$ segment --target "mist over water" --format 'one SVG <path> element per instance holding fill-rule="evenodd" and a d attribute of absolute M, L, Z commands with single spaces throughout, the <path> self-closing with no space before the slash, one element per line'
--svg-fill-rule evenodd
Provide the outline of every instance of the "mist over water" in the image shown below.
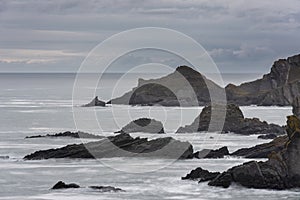
<path fill-rule="evenodd" d="M 89 111 L 94 112 L 93 108 L 72 107 L 72 89 L 76 74 L 0 74 L 0 139 L 0 156 L 9 156 L 9 159 L 0 158 L 0 199 L 129 199 L 255 199 L 300 199 L 300 194 L 297 190 L 277 191 L 248 189 L 235 185 L 228 189 L 210 187 L 205 183 L 199 184 L 193 181 L 183 181 L 179 179 L 198 166 L 213 171 L 221 171 L 250 160 L 238 158 L 180 160 L 169 165 L 167 161 L 162 159 L 138 158 L 114 158 L 104 160 L 111 165 L 107 166 L 98 160 L 72 160 L 66 159 L 34 161 L 27 161 L 21 160 L 24 156 L 37 150 L 62 147 L 67 144 L 82 143 L 82 139 L 62 138 L 51 139 L 47 138 L 31 139 L 24 139 L 25 136 L 59 132 L 76 129 L 73 119 L 72 109 L 89 109 Z M 258 140 L 256 136 L 243 136 L 232 134 L 224 134 L 220 135 L 216 133 L 200 134 L 174 134 L 179 125 L 190 124 L 201 111 L 202 107 L 189 107 L 185 108 L 171 107 L 165 107 L 162 113 L 162 107 L 133 107 L 122 105 L 115 105 L 102 108 L 95 108 L 102 130 L 97 127 L 90 127 L 88 131 L 95 134 L 111 135 L 133 119 L 141 117 L 151 117 L 163 122 L 168 136 L 192 143 L 196 151 L 205 148 L 217 148 L 228 145 L 229 150 L 233 151 L 243 147 L 249 147 L 260 143 L 264 143 L 269 140 Z M 287 115 L 291 114 L 291 107 L 262 107 L 250 106 L 241 108 L 246 117 L 257 117 L 268 122 L 284 125 Z M 100 99 L 107 101 L 112 98 L 113 86 L 123 74 L 105 74 L 102 78 L 96 92 Z M 124 80 L 126 84 L 119 85 L 113 97 L 117 97 L 136 86 L 138 78 L 159 78 L 163 74 L 132 74 Z M 125 193 L 98 193 L 85 187 L 91 185 L 109 185 L 125 189 Z M 79 183 L 84 188 L 59 191 L 49 190 L 58 180 Z M 133 166 L 144 168 L 152 166 L 166 166 L 157 171 L 146 173 L 131 173 L 117 170 L 110 166 L 127 169 Z M 237 84 L 249 79 L 249 74 L 242 75 L 226 74 L 223 77 L 225 84 L 232 80 Z M 148 134 L 136 133 L 132 136 L 141 136 L 151 138 L 155 138 L 160 136 Z M 98 78 L 97 74 L 87 74 L 87 82 Z M 82 99 L 82 103 L 86 103 L 92 99 Z M 256 73 L 253 78 L 260 77 Z M 114 109 L 114 116 L 110 113 Z"/>

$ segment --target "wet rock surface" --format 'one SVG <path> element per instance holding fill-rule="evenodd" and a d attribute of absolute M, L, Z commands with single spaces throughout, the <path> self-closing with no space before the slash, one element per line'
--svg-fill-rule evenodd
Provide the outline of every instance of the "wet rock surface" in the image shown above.
<path fill-rule="evenodd" d="M 123 190 L 120 188 L 118 188 L 110 186 L 90 186 L 88 187 L 98 192 L 102 192 L 100 193 L 107 192 L 125 192 L 125 190 Z"/>
<path fill-rule="evenodd" d="M 120 131 L 116 132 L 117 133 L 132 133 L 137 132 L 152 133 L 156 133 L 161 134 L 165 133 L 164 130 L 163 124 L 161 122 L 154 119 L 145 118 L 141 118 L 131 122 L 122 128 Z"/>
<path fill-rule="evenodd" d="M 193 158 L 193 149 L 192 145 L 188 142 L 183 142 L 174 139 L 170 137 L 161 138 L 150 140 L 146 138 L 142 138 L 138 137 L 134 138 L 127 134 L 123 133 L 115 136 L 111 136 L 99 141 L 82 144 L 76 144 L 68 145 L 62 148 L 52 149 L 37 151 L 31 154 L 24 157 L 25 160 L 35 160 L 55 158 L 79 158 L 88 159 L 101 158 L 124 157 L 155 157 L 159 158 L 182 159 Z"/>

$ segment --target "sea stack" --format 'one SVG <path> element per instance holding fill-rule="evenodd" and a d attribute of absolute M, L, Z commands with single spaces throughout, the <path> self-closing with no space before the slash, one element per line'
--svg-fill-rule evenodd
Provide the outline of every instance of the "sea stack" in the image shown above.
<path fill-rule="evenodd" d="M 91 107 L 98 106 L 105 107 L 106 103 L 98 99 L 98 96 L 97 96 L 89 103 L 82 106 L 85 107 Z"/>

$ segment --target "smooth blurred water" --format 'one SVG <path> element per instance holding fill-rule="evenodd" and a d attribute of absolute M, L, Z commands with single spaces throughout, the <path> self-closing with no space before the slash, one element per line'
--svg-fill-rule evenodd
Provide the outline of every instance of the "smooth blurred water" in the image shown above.
<path fill-rule="evenodd" d="M 92 108 L 72 107 L 72 89 L 75 76 L 71 74 L 0 74 L 0 81 L 0 139 L 0 156 L 9 156 L 9 159 L 0 159 L 0 199 L 135 199 L 263 199 L 267 200 L 274 199 L 300 199 L 300 192 L 295 190 L 281 191 L 246 189 L 235 184 L 228 189 L 210 187 L 205 183 L 198 184 L 197 182 L 180 180 L 181 177 L 196 167 L 200 167 L 213 171 L 221 171 L 250 160 L 239 158 L 179 160 L 170 164 L 169 160 L 140 158 L 116 158 L 100 160 L 81 160 L 57 159 L 38 161 L 25 161 L 21 159 L 26 155 L 40 149 L 56 148 L 72 143 L 82 143 L 81 139 L 63 138 L 51 139 L 47 138 L 31 139 L 24 139 L 24 136 L 51 133 L 69 130 L 76 130 L 73 118 L 73 110 L 96 113 L 101 128 L 89 124 L 89 119 L 85 122 L 89 128 L 85 130 L 95 134 L 111 135 L 133 119 L 141 117 L 150 117 L 163 121 L 168 136 L 192 143 L 196 151 L 205 148 L 216 148 L 228 145 L 229 150 L 233 151 L 243 147 L 249 147 L 261 143 L 267 142 L 269 140 L 260 140 L 255 136 L 242 136 L 234 134 L 219 134 L 215 133 L 173 134 L 180 125 L 190 124 L 201 111 L 201 107 L 184 108 L 156 107 L 135 107 L 115 105 L 103 108 Z M 251 106 L 241 108 L 246 117 L 256 117 L 269 122 L 284 125 L 286 120 L 285 116 L 291 114 L 291 107 L 261 107 Z M 99 97 L 106 100 L 110 99 L 111 88 L 121 75 L 107 75 L 97 90 Z M 123 193 L 99 193 L 85 187 L 92 185 L 109 185 L 122 188 L 127 191 Z M 54 191 L 48 190 L 59 180 L 78 183 L 85 188 Z M 129 90 L 137 84 L 137 78 L 142 75 L 133 75 L 123 87 L 124 92 Z M 129 173 L 130 169 L 146 169 L 154 166 L 162 169 L 146 173 Z M 137 133 L 131 135 L 155 138 L 159 135 Z M 159 76 L 147 74 L 144 78 Z M 83 99 L 84 103 L 91 99 Z"/>

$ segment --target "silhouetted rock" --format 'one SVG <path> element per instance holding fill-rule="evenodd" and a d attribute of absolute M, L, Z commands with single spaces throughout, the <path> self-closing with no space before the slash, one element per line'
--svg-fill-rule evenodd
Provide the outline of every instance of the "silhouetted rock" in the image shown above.
<path fill-rule="evenodd" d="M 175 72 L 161 78 L 148 80 L 139 79 L 138 86 L 131 91 L 118 98 L 113 99 L 107 103 L 117 104 L 140 105 L 146 105 L 150 106 L 154 105 L 171 106 L 192 106 L 207 105 L 210 101 L 210 97 L 209 93 L 208 88 L 210 88 L 216 92 L 226 92 L 222 88 L 193 69 L 189 67 L 185 66 L 181 66 L 176 68 Z"/>
<path fill-rule="evenodd" d="M 217 177 L 220 173 L 221 172 L 210 172 L 207 170 L 201 169 L 203 168 L 199 167 L 194 170 L 193 170 L 188 174 L 184 177 L 182 177 L 182 180 L 196 180 L 200 182 L 203 182 L 212 180 Z"/>
<path fill-rule="evenodd" d="M 290 138 L 285 145 L 284 149 L 277 153 L 273 152 L 268 155 L 268 161 L 262 162 L 253 161 L 234 167 L 219 175 L 216 178 L 209 182 L 209 186 L 217 186 L 227 188 L 234 182 L 246 187 L 250 188 L 267 189 L 276 189 L 280 190 L 300 187 L 300 158 L 299 160 L 300 152 L 300 120 L 295 116 L 289 116 L 287 123 L 287 129 L 292 130 L 292 134 L 290 134 Z"/>
<path fill-rule="evenodd" d="M 68 184 L 67 184 L 62 181 L 60 181 L 54 185 L 51 189 L 55 190 L 56 189 L 63 189 L 76 188 L 80 188 L 80 186 L 74 183 Z"/>
<path fill-rule="evenodd" d="M 106 103 L 105 102 L 98 99 L 98 96 L 97 96 L 89 103 L 82 106 L 85 107 L 91 107 L 98 106 L 105 107 L 106 105 Z"/>
<path fill-rule="evenodd" d="M 67 131 L 65 132 L 54 134 L 41 135 L 29 136 L 25 137 L 26 139 L 35 138 L 52 137 L 52 138 L 63 137 L 81 138 L 90 139 L 101 139 L 105 137 L 103 136 L 95 135 L 79 131 L 77 132 L 73 132 Z"/>
<path fill-rule="evenodd" d="M 192 145 L 188 142 L 182 142 L 169 137 L 155 139 L 148 141 L 148 139 L 139 137 L 133 138 L 128 134 L 124 133 L 114 136 L 108 137 L 100 141 L 85 143 L 87 144 L 76 144 L 68 145 L 64 147 L 56 149 L 52 149 L 37 151 L 32 154 L 28 155 L 23 158 L 26 160 L 35 160 L 55 158 L 82 158 L 89 159 L 100 158 L 123 157 L 155 157 L 159 158 L 182 159 L 193 158 L 193 149 Z"/>
<path fill-rule="evenodd" d="M 116 132 L 117 133 L 132 133 L 137 132 L 152 133 L 156 133 L 161 134 L 165 133 L 164 130 L 163 125 L 161 122 L 154 119 L 145 118 L 141 118 L 131 122 L 121 129 L 120 131 Z"/>
<path fill-rule="evenodd" d="M 90 186 L 88 187 L 94 190 L 98 190 L 97 191 L 102 193 L 105 192 L 125 192 L 125 190 L 123 190 L 120 188 L 118 188 L 110 186 Z"/>
<path fill-rule="evenodd" d="M 210 158 L 208 159 L 222 158 L 227 155 L 230 155 L 227 147 L 222 147 L 222 148 L 215 150 L 206 149 L 199 151 L 195 153 L 194 152 L 194 157 L 200 159 L 205 158 L 203 159 Z"/>
<path fill-rule="evenodd" d="M 277 135 L 275 134 L 270 133 L 272 134 L 259 135 L 258 138 L 259 139 L 273 139 L 277 137 Z"/>
<path fill-rule="evenodd" d="M 247 118 L 244 118 L 243 114 L 239 107 L 233 104 L 226 105 L 226 115 L 224 124 L 223 129 L 223 133 L 231 132 L 244 135 L 259 134 L 273 134 L 280 135 L 285 134 L 284 128 L 274 124 L 269 124 L 266 122 L 262 122 L 256 118 L 251 119 Z M 180 127 L 175 133 L 180 133 L 201 132 L 208 131 L 210 122 L 211 122 L 211 112 L 212 106 L 206 106 L 192 124 L 184 127 Z M 214 125 L 215 121 L 219 122 L 220 120 L 218 118 L 213 120 L 211 125 Z M 220 106 L 216 105 L 212 108 L 217 109 Z"/>
<path fill-rule="evenodd" d="M 231 84 L 227 85 L 225 89 L 226 89 L 227 98 L 229 102 L 239 105 L 258 105 L 271 106 L 269 105 L 287 106 L 291 105 L 295 97 L 300 96 L 300 54 L 284 59 L 280 59 L 274 63 L 271 69 L 271 72 L 263 76 L 264 77 L 255 81 L 244 83 L 238 86 Z"/>

